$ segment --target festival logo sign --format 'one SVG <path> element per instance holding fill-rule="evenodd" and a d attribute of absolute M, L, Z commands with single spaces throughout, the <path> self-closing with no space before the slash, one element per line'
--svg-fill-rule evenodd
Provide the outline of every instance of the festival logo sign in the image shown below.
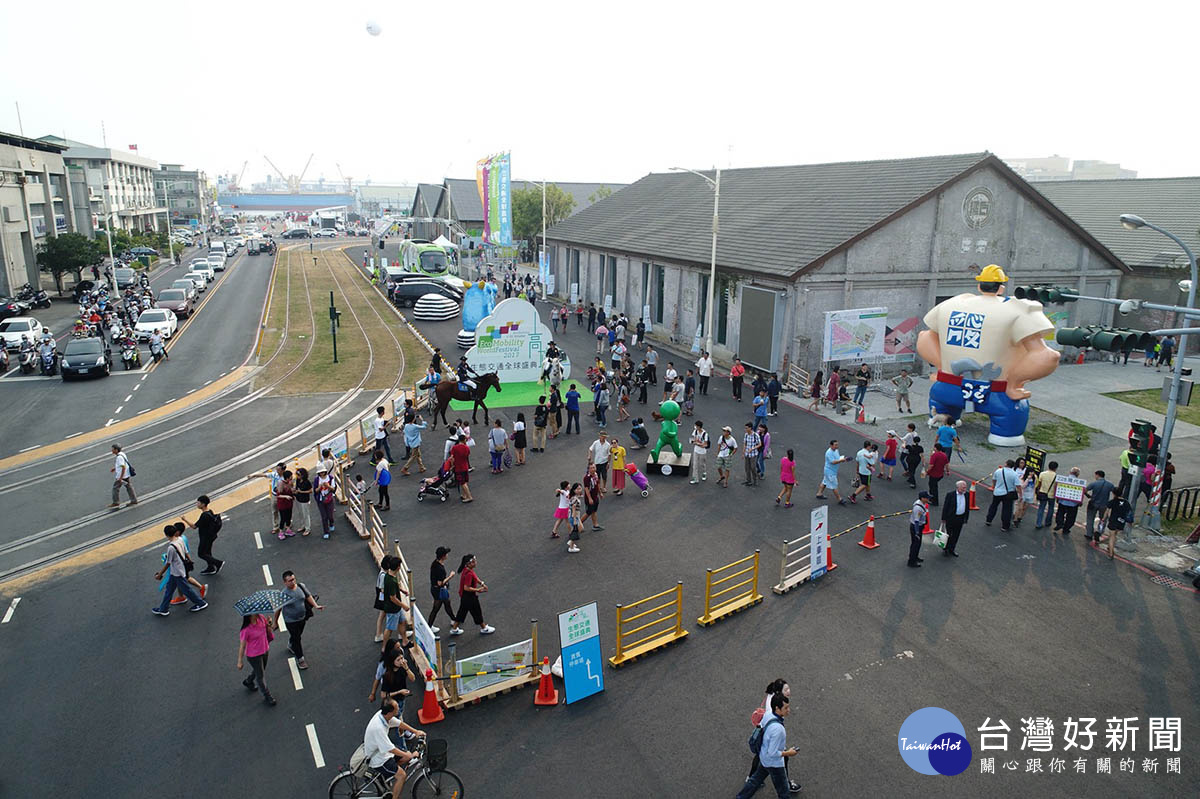
<path fill-rule="evenodd" d="M 541 376 L 548 346 L 552 338 L 551 330 L 540 320 L 535 309 L 528 301 L 518 298 L 510 298 L 498 303 L 492 313 L 481 320 L 475 328 L 477 344 L 466 353 L 469 365 L 479 373 L 496 372 L 503 382 L 536 382 Z M 570 363 L 564 351 L 562 355 L 563 379 L 570 376 Z"/>

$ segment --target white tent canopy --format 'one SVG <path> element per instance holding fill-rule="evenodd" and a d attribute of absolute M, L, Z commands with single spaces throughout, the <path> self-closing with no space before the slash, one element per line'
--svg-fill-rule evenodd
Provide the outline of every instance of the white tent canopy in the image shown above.
<path fill-rule="evenodd" d="M 449 240 L 444 235 L 440 235 L 431 243 L 444 248 L 448 247 L 458 249 L 458 245 L 456 245 Z"/>

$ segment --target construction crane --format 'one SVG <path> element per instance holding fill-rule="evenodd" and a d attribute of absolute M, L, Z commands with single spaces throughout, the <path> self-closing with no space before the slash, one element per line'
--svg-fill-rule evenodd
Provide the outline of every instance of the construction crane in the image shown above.
<path fill-rule="evenodd" d="M 303 170 L 298 177 L 297 175 L 286 176 L 264 153 L 264 158 L 280 177 L 288 187 L 290 193 L 299 193 L 301 181 L 306 173 L 314 154 L 310 154 Z"/>
<path fill-rule="evenodd" d="M 242 192 L 242 180 L 248 164 L 248 160 L 244 162 L 244 163 L 240 173 L 229 188 L 230 191 L 235 192 Z"/>
<path fill-rule="evenodd" d="M 353 194 L 353 179 L 344 175 L 341 169 L 340 164 L 335 162 L 339 175 L 346 185 L 346 194 Z"/>

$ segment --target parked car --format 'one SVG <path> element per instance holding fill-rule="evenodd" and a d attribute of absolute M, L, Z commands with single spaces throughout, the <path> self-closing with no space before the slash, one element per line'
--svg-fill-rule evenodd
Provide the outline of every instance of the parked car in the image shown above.
<path fill-rule="evenodd" d="M 127 287 L 134 285 L 136 281 L 136 273 L 132 268 L 124 267 L 119 267 L 114 270 L 114 276 L 118 290 L 123 290 Z"/>
<path fill-rule="evenodd" d="M 177 317 L 171 310 L 163 308 L 153 308 L 142 312 L 134 326 L 134 336 L 140 340 L 148 340 L 155 329 L 160 330 L 167 339 L 171 338 L 176 332 L 178 325 Z"/>
<path fill-rule="evenodd" d="M 197 288 L 194 281 L 190 278 L 185 277 L 174 281 L 171 285 L 171 289 L 177 289 L 185 291 L 189 300 L 194 303 L 198 296 L 200 289 Z"/>
<path fill-rule="evenodd" d="M 188 272 L 184 277 L 193 284 L 194 290 L 198 293 L 205 292 L 208 282 L 207 275 L 203 272 Z"/>
<path fill-rule="evenodd" d="M 129 252 L 135 256 L 156 256 L 159 254 L 157 250 L 149 247 L 133 247 Z"/>
<path fill-rule="evenodd" d="M 213 272 L 221 271 L 225 271 L 227 260 L 226 256 L 219 254 L 210 253 L 206 261 L 207 267 L 212 269 Z"/>
<path fill-rule="evenodd" d="M 310 238 L 311 236 L 307 228 L 297 227 L 286 231 L 282 234 L 282 238 L 291 239 L 297 239 Z"/>
<path fill-rule="evenodd" d="M 215 281 L 216 273 L 214 265 L 210 260 L 203 264 L 194 264 L 190 265 L 190 271 L 197 272 L 205 274 L 209 282 Z"/>
<path fill-rule="evenodd" d="M 61 376 L 64 382 L 70 377 L 91 375 L 104 377 L 110 375 L 112 364 L 111 352 L 102 338 L 96 337 L 69 340 L 60 357 Z"/>
<path fill-rule="evenodd" d="M 414 306 L 418 299 L 427 294 L 438 294 L 458 302 L 462 302 L 464 293 L 445 282 L 434 278 L 429 280 L 406 280 L 398 283 L 393 293 L 393 303 L 399 307 Z"/>
<path fill-rule="evenodd" d="M 29 310 L 29 305 L 11 297 L 0 296 L 0 320 L 16 317 L 24 316 Z"/>
<path fill-rule="evenodd" d="M 312 234 L 312 237 L 317 238 L 317 237 L 324 238 L 332 238 L 338 236 L 338 231 L 332 228 L 316 229 Z"/>
<path fill-rule="evenodd" d="M 182 318 L 189 316 L 193 308 L 185 290 L 172 288 L 161 291 L 153 308 L 164 308 L 173 312 L 177 317 Z"/>
<path fill-rule="evenodd" d="M 26 335 L 32 343 L 40 334 L 42 326 L 35 318 L 26 316 L 16 316 L 0 321 L 0 337 L 3 341 L 3 345 L 6 349 L 13 350 L 19 349 L 22 335 Z"/>

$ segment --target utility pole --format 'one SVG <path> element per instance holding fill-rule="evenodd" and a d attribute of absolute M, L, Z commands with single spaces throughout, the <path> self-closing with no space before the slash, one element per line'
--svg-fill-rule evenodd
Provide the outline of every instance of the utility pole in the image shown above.
<path fill-rule="evenodd" d="M 338 363 L 336 336 L 338 327 L 340 324 L 340 314 L 336 309 L 334 302 L 334 293 L 331 289 L 330 296 L 329 314 L 331 327 L 331 333 L 333 344 L 333 362 Z M 314 255 L 314 266 L 316 263 L 316 258 Z"/>

